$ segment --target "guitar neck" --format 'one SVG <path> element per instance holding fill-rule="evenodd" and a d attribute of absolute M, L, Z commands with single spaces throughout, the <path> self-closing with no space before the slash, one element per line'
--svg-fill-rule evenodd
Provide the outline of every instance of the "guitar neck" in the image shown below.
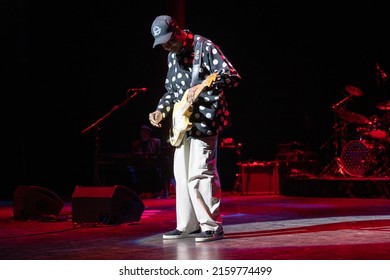
<path fill-rule="evenodd" d="M 187 100 L 186 99 L 186 103 L 182 106 L 184 107 L 182 107 L 184 111 L 182 112 L 186 112 L 193 104 L 193 102 L 191 102 Z M 198 87 L 197 90 L 194 95 L 193 100 L 196 100 L 204 88 L 204 86 L 200 86 L 202 87 Z M 183 97 L 183 98 L 187 98 L 188 94 Z"/>
<path fill-rule="evenodd" d="M 196 100 L 200 94 L 206 87 L 211 85 L 212 82 L 216 79 L 217 75 L 217 73 L 213 73 L 206 78 L 197 89 L 195 93 L 194 92 L 193 100 Z M 193 104 L 193 102 L 189 102 L 188 99 L 185 104 L 184 103 L 183 107 L 185 113 Z M 187 98 L 188 94 L 184 94 L 183 98 Z M 190 89 L 188 89 L 187 92 L 188 93 Z"/>

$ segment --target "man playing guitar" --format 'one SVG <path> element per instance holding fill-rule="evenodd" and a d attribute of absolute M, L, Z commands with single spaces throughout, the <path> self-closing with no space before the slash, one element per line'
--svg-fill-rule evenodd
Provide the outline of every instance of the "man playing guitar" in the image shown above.
<path fill-rule="evenodd" d="M 195 238 L 196 243 L 221 239 L 224 235 L 220 210 L 221 196 L 221 187 L 217 167 L 217 158 L 218 136 L 224 129 L 230 125 L 230 116 L 224 90 L 238 85 L 241 77 L 217 45 L 210 40 L 200 35 L 195 35 L 188 30 L 179 28 L 177 23 L 171 16 L 163 15 L 156 17 L 151 27 L 151 32 L 154 38 L 153 47 L 161 45 L 164 50 L 168 51 L 168 69 L 165 84 L 166 91 L 159 101 L 155 111 L 149 114 L 150 123 L 156 127 L 161 127 L 161 122 L 166 119 L 168 114 L 172 113 L 172 126 L 170 132 L 170 143 L 175 146 L 174 161 L 174 175 L 176 183 L 176 214 L 177 222 L 176 229 L 163 235 L 163 239 Z"/>

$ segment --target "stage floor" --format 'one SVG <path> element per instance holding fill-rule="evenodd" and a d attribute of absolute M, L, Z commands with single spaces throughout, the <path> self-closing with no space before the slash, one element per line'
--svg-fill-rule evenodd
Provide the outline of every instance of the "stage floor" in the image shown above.
<path fill-rule="evenodd" d="M 332 197 L 285 195 L 243 195 L 227 192 L 222 199 L 222 212 L 224 223 L 225 239 L 203 243 L 195 243 L 193 239 L 171 240 L 162 240 L 162 234 L 175 228 L 175 198 L 155 198 L 142 200 L 145 207 L 139 222 L 124 222 L 116 225 L 96 224 L 75 225 L 72 221 L 72 201 L 66 201 L 58 217 L 30 220 L 17 220 L 13 218 L 13 201 L 0 201 L 0 259 L 7 260 L 209 260 L 386 260 L 390 260 L 390 200 L 385 197 L 362 198 L 358 197 Z"/>
<path fill-rule="evenodd" d="M 293 196 L 316 197 L 333 197 L 366 198 L 390 198 L 390 177 L 384 176 L 366 176 L 362 177 L 342 176 L 320 176 L 322 177 L 300 178 L 290 178 L 283 181 L 280 185 L 280 193 L 284 195 Z"/>

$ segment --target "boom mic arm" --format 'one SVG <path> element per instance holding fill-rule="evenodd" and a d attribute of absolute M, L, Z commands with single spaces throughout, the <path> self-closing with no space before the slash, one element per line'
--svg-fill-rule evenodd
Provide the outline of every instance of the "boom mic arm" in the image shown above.
<path fill-rule="evenodd" d="M 337 103 L 333 105 L 332 104 L 332 109 L 335 110 L 343 103 L 349 99 L 350 97 L 351 99 L 351 95 L 350 95 L 346 97 Z"/>

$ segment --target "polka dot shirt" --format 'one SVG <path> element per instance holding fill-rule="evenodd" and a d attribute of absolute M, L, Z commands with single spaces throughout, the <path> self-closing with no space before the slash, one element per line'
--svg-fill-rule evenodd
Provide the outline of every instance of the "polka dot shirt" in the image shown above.
<path fill-rule="evenodd" d="M 189 120 L 192 124 L 192 128 L 187 132 L 187 136 L 198 138 L 206 137 L 218 134 L 231 124 L 230 114 L 224 92 L 225 89 L 237 86 L 241 78 L 238 73 L 216 44 L 204 37 L 199 35 L 193 35 L 190 31 L 186 30 L 187 34 L 187 44 L 192 47 L 178 54 L 172 53 L 168 53 L 168 69 L 165 83 L 165 87 L 167 91 L 161 98 L 156 108 L 163 113 L 164 118 L 172 111 L 175 103 L 181 100 L 185 92 L 193 85 L 199 84 L 206 79 L 207 76 L 213 73 L 220 73 L 213 85 L 212 89 L 201 92 L 194 104 Z M 199 69 L 193 79 L 193 64 L 199 65 Z"/>

